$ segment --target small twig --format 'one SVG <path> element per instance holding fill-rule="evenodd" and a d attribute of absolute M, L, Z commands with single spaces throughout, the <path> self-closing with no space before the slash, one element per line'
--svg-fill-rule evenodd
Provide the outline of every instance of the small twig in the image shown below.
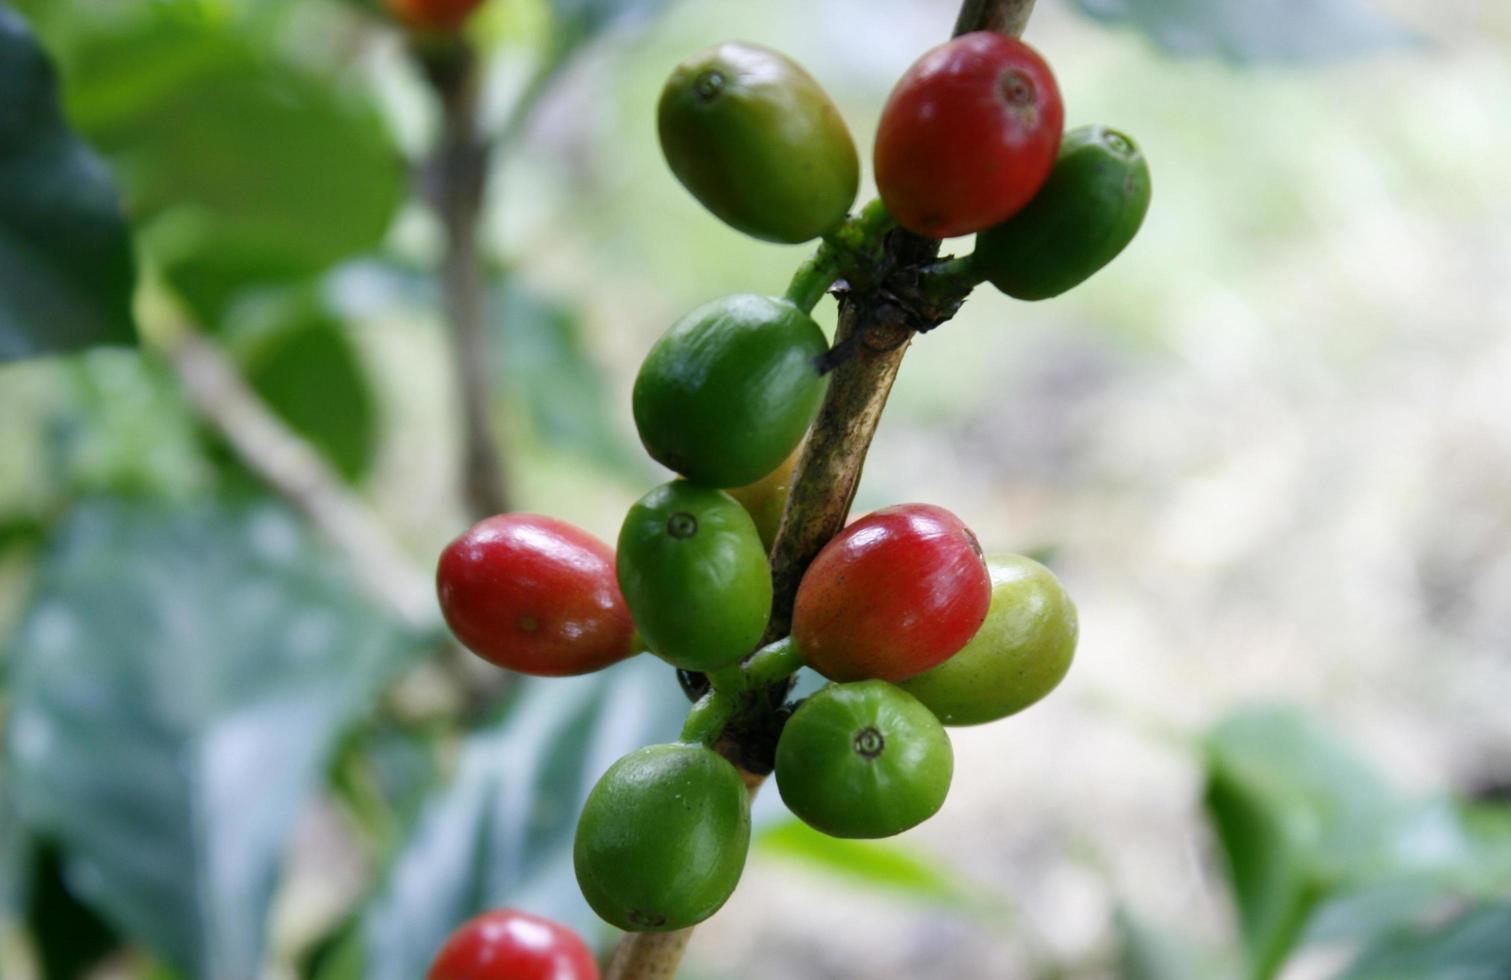
<path fill-rule="evenodd" d="M 299 435 L 287 427 L 250 388 L 226 354 L 192 328 L 183 326 L 158 332 L 155 342 L 175 371 L 197 411 L 230 443 L 240 459 L 275 491 L 302 512 L 321 533 L 342 551 L 369 592 L 390 606 L 408 626 L 427 629 L 440 625 L 430 576 L 405 555 L 371 509 L 343 485 L 338 475 Z"/>
<path fill-rule="evenodd" d="M 495 368 L 489 335 L 489 303 L 478 235 L 491 148 L 478 129 L 478 79 L 475 54 L 463 38 L 453 38 L 439 44 L 430 40 L 416 52 L 443 110 L 442 133 L 426 172 L 428 194 L 442 226 L 446 242 L 441 271 L 443 297 L 451 333 L 451 348 L 462 407 L 464 434 L 464 485 L 467 504 L 476 518 L 509 510 L 506 473 L 493 422 L 494 408 L 492 394 Z"/>

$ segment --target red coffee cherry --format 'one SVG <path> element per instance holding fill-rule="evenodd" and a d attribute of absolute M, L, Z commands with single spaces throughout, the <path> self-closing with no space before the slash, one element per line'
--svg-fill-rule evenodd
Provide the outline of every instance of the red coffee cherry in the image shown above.
<path fill-rule="evenodd" d="M 541 515 L 514 513 L 485 518 L 451 543 L 442 553 L 437 570 L 437 592 L 446 622 L 459 640 L 480 657 L 507 669 L 542 676 L 561 676 L 592 672 L 632 654 L 633 624 L 617 583 L 614 552 L 597 538 L 565 522 Z"/>
<path fill-rule="evenodd" d="M 600 974 L 591 950 L 574 931 L 554 921 L 516 910 L 503 909 L 487 912 L 470 920 L 454 932 L 442 948 L 427 974 L 426 980 L 598 980 Z"/>
<path fill-rule="evenodd" d="M 1061 97 L 1049 67 L 1035 51 L 1020 41 L 989 31 L 966 34 L 928 52 L 906 72 L 893 91 L 884 110 L 876 139 L 874 163 L 877 186 L 884 204 L 901 225 L 916 233 L 940 239 L 982 231 L 1010 217 L 1031 200 L 1051 172 L 1059 148 L 1065 119 Z"/>
<path fill-rule="evenodd" d="M 990 577 L 975 537 L 955 515 L 934 505 L 908 504 L 884 509 L 857 520 L 827 544 L 808 568 L 796 595 L 792 626 L 793 639 L 809 665 L 831 680 L 848 681 L 875 678 L 894 682 L 918 674 L 948 659 L 968 642 L 984 622 L 991 599 Z"/>

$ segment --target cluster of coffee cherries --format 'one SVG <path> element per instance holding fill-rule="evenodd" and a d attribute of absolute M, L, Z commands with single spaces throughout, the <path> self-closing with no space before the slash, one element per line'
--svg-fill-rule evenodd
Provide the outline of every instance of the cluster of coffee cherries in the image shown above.
<path fill-rule="evenodd" d="M 705 207 L 738 230 L 771 242 L 824 241 L 784 297 L 742 294 L 710 302 L 679 319 L 652 347 L 633 386 L 633 416 L 645 450 L 680 477 L 650 491 L 629 509 L 614 547 L 554 517 L 514 512 L 482 520 L 444 549 L 436 576 L 441 607 L 455 636 L 477 655 L 508 669 L 546 677 L 586 673 L 646 651 L 706 683 L 676 743 L 643 747 L 613 764 L 587 796 L 573 848 L 577 878 L 587 902 L 607 922 L 629 931 L 669 931 L 697 924 L 725 904 L 743 871 L 750 834 L 751 780 L 715 749 L 731 720 L 807 666 L 831 682 L 799 703 L 781 706 L 773 769 L 781 798 L 797 817 L 823 833 L 844 838 L 883 838 L 912 828 L 939 811 L 951 783 L 954 759 L 946 726 L 980 724 L 1013 715 L 1050 693 L 1069 669 L 1077 638 L 1076 608 L 1051 571 L 1025 556 L 985 554 L 961 519 L 936 505 L 905 504 L 876 511 L 849 524 L 815 556 L 797 588 L 788 635 L 769 637 L 774 591 L 769 560 L 802 442 L 824 396 L 830 346 L 810 313 L 823 294 L 897 226 L 931 239 L 978 233 L 975 251 L 953 271 L 1026 300 L 1059 295 L 1106 265 L 1131 241 L 1147 210 L 1150 177 L 1133 141 L 1103 126 L 1063 133 L 1064 113 L 1054 78 L 1040 55 L 1015 39 L 983 31 L 962 36 L 928 53 L 901 78 L 883 113 L 873 159 L 881 200 L 851 217 L 860 175 L 856 148 L 833 102 L 809 74 L 778 52 L 747 44 L 720 44 L 675 68 L 659 101 L 659 136 L 670 169 Z"/>

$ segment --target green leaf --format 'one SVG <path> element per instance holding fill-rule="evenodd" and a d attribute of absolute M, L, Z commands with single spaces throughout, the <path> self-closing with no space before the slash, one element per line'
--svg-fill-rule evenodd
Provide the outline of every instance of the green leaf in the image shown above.
<path fill-rule="evenodd" d="M 1206 739 L 1207 769 L 1206 805 L 1227 860 L 1251 974 L 1256 977 L 1273 976 L 1319 902 L 1344 884 L 1350 872 L 1382 851 L 1386 825 L 1399 805 L 1384 784 L 1346 749 L 1299 712 L 1277 708 L 1242 712 L 1222 722 Z"/>
<path fill-rule="evenodd" d="M 366 98 L 254 44 L 231 24 L 159 14 L 87 37 L 75 48 L 70 64 L 70 105 L 79 124 L 115 163 L 146 242 L 170 281 L 206 321 L 215 323 L 237 292 L 246 286 L 308 277 L 380 243 L 405 192 L 403 163 L 374 106 Z"/>
<path fill-rule="evenodd" d="M 362 919 L 366 980 L 409 980 L 422 975 L 445 937 L 463 920 L 487 908 L 503 904 L 517 905 L 585 930 L 601 928 L 580 895 L 574 878 L 571 849 L 578 814 L 589 789 L 614 760 L 637 746 L 674 738 L 687 705 L 669 667 L 644 655 L 597 674 L 567 679 L 526 679 L 510 708 L 498 722 L 467 738 L 454 779 L 433 795 Z"/>
<path fill-rule="evenodd" d="M 1379 775 L 1316 723 L 1291 708 L 1261 708 L 1241 712 L 1220 723 L 1206 739 L 1207 773 L 1206 805 L 1226 857 L 1252 976 L 1270 977 L 1299 939 L 1366 939 L 1412 920 L 1444 898 L 1493 894 L 1511 888 L 1511 828 L 1498 808 L 1465 808 L 1446 800 L 1406 800 L 1390 788 Z"/>
<path fill-rule="evenodd" d="M 73 351 L 94 345 L 133 343 L 135 338 L 131 309 L 135 272 L 128 235 L 113 183 L 98 158 L 68 130 L 59 105 L 55 71 L 18 15 L 0 2 L 0 164 L 0 362 L 44 353 Z"/>
<path fill-rule="evenodd" d="M 942 870 L 936 860 L 897 840 L 855 840 L 830 837 L 794 819 L 776 824 L 761 832 L 754 841 L 754 846 L 765 853 L 790 859 L 869 888 L 888 891 L 902 897 L 926 903 L 1001 910 L 1000 903 Z"/>
<path fill-rule="evenodd" d="M 98 494 L 186 498 L 202 494 L 213 481 L 214 472 L 206 456 L 199 422 L 186 402 L 181 385 L 163 360 L 143 356 L 137 351 L 103 350 L 88 352 L 57 367 L 54 387 L 62 396 L 42 424 L 46 433 L 47 467 L 56 477 L 55 495 L 62 499 Z"/>
<path fill-rule="evenodd" d="M 324 307 L 319 298 L 301 290 L 262 298 L 257 303 L 239 304 L 228 331 L 228 341 L 252 387 L 279 417 L 314 446 L 347 479 L 354 482 L 366 473 L 376 455 L 378 436 L 377 408 L 364 365 L 341 322 Z"/>
<path fill-rule="evenodd" d="M 1445 799 L 1405 805 L 1391 822 L 1388 845 L 1373 868 L 1365 867 L 1358 872 L 1359 885 L 1320 908 L 1307 931 L 1307 942 L 1334 943 L 1345 941 L 1357 944 L 1377 941 L 1386 934 L 1416 925 L 1439 913 L 1445 902 L 1467 902 L 1511 894 L 1511 808 L 1497 804 L 1466 804 Z"/>
<path fill-rule="evenodd" d="M 605 372 L 592 357 L 583 338 L 580 318 L 574 312 L 541 297 L 519 280 L 512 280 L 495 290 L 494 308 L 498 311 L 495 360 L 502 365 L 503 391 L 528 415 L 534 435 L 547 446 L 569 450 L 635 477 L 644 477 L 646 469 L 639 454 L 631 451 L 630 440 L 611 423 L 614 416 L 604 395 L 610 386 Z"/>
<path fill-rule="evenodd" d="M 1233 62 L 1312 62 L 1376 52 L 1415 42 L 1414 35 L 1379 10 L 1370 0 L 1289 0 L 1260 4 L 1247 0 L 1075 0 L 1076 6 L 1094 19 L 1134 27 L 1145 33 L 1164 51 L 1179 56 L 1217 55 Z"/>
<path fill-rule="evenodd" d="M 1336 980 L 1502 980 L 1511 975 L 1511 902 L 1503 901 L 1474 907 L 1446 921 L 1428 928 L 1402 931 L 1383 938 L 1365 950 Z"/>
<path fill-rule="evenodd" d="M 334 744 L 353 717 L 369 709 L 380 687 L 406 659 L 412 640 L 353 593 L 285 510 L 266 504 L 232 509 L 99 501 L 80 506 L 61 529 L 44 561 L 34 602 L 13 640 L 12 710 L 4 744 L 16 802 L 30 830 L 59 842 L 79 895 L 123 932 L 138 938 L 191 976 L 259 976 L 268 906 L 293 822 L 321 783 Z"/>
<path fill-rule="evenodd" d="M 79 901 L 65 875 L 64 861 L 56 846 L 39 847 L 33 863 L 27 918 L 31 938 L 42 966 L 42 977 L 62 980 L 89 975 L 90 969 L 123 944 L 121 937 L 87 905 Z"/>
<path fill-rule="evenodd" d="M 33 848 L 32 842 L 17 813 L 3 757 L 0 757 L 0 925 L 20 920 L 26 904 Z M 0 954 L 0 963 L 4 962 L 3 954 Z"/>

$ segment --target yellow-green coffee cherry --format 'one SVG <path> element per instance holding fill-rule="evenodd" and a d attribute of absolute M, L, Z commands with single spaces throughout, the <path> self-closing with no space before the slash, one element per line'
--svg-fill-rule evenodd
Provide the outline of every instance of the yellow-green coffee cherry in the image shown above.
<path fill-rule="evenodd" d="M 667 163 L 680 182 L 711 212 L 736 229 L 763 240 L 782 243 L 802 243 L 820 235 L 841 223 L 855 200 L 860 175 L 856 148 L 839 112 L 823 89 L 804 69 L 780 53 L 754 45 L 730 42 L 707 50 L 678 65 L 667 82 L 659 103 L 659 136 Z"/>
<path fill-rule="evenodd" d="M 1070 668 L 1078 637 L 1077 608 L 1054 574 L 1040 563 L 1019 555 L 993 555 L 986 558 L 992 585 L 991 602 L 985 622 L 964 648 L 940 665 L 899 684 L 930 708 L 945 725 L 962 726 L 993 721 L 1016 713 L 1039 701 L 1058 685 Z"/>

